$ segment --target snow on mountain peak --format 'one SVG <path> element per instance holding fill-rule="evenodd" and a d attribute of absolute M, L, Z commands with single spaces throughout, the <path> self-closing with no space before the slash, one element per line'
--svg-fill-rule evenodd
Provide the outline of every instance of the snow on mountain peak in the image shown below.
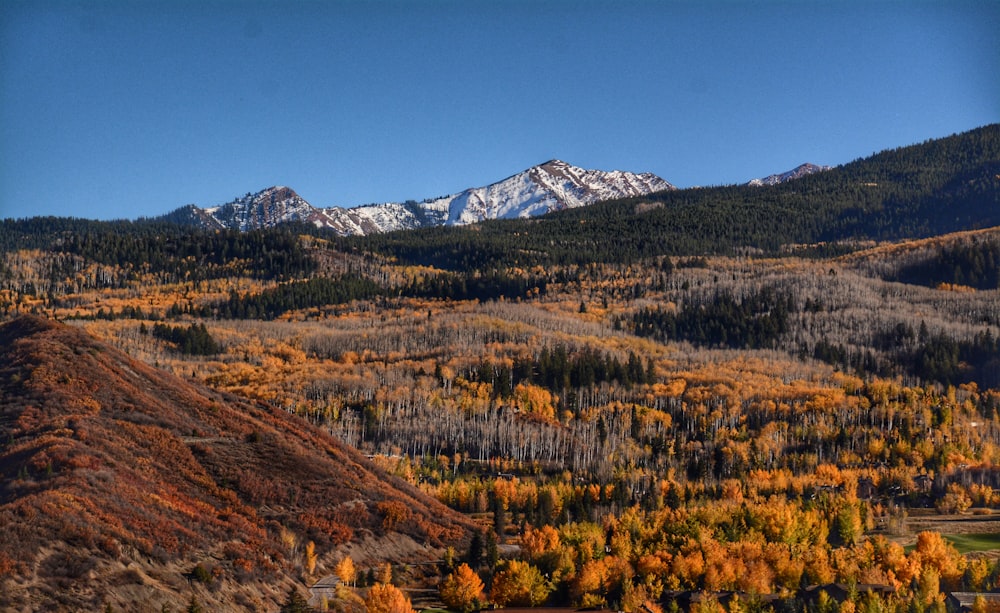
<path fill-rule="evenodd" d="M 449 201 L 447 224 L 462 225 L 489 219 L 527 217 L 541 215 L 552 211 L 583 206 L 604 200 L 643 195 L 658 191 L 675 189 L 673 185 L 655 175 L 616 171 L 586 170 L 559 160 L 550 160 L 496 183 L 483 187 L 470 189 L 445 199 Z"/>
<path fill-rule="evenodd" d="M 293 190 L 284 186 L 273 186 L 255 193 L 249 193 L 228 203 L 205 210 L 224 227 L 243 231 L 271 226 L 288 221 L 309 221 L 316 210 Z"/>
<path fill-rule="evenodd" d="M 288 187 L 274 186 L 253 194 L 249 193 L 228 203 L 204 210 L 219 226 L 242 230 L 273 226 L 286 221 L 302 221 L 329 228 L 342 235 L 367 234 L 440 225 L 465 225 L 490 219 L 528 217 L 545 214 L 552 211 L 583 206 L 604 200 L 645 195 L 657 191 L 676 189 L 673 185 L 651 173 L 638 174 L 624 171 L 586 170 L 559 160 L 551 160 L 495 183 L 482 187 L 472 188 L 441 198 L 417 202 L 375 204 L 351 208 L 315 208 Z"/>
<path fill-rule="evenodd" d="M 830 170 L 831 166 L 821 166 L 810 163 L 805 163 L 792 170 L 783 173 L 773 174 L 763 178 L 752 179 L 746 185 L 755 186 L 772 186 L 819 172 Z"/>

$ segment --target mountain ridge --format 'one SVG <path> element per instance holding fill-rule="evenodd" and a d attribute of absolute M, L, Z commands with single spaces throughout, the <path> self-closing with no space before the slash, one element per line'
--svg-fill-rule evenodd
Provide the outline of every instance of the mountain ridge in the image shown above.
<path fill-rule="evenodd" d="M 672 184 L 653 174 L 583 169 L 559 160 L 550 160 L 487 186 L 470 188 L 444 197 L 399 203 L 391 202 L 347 208 L 338 207 L 320 208 L 312 205 L 287 186 L 274 186 L 242 196 L 222 205 L 204 208 L 189 204 L 158 219 L 211 229 L 237 229 L 242 231 L 270 227 L 287 222 L 303 222 L 330 229 L 343 236 L 379 233 L 444 225 L 466 225 L 490 219 L 531 217 L 554 211 L 583 206 L 602 200 L 646 195 L 660 191 L 677 189 Z"/>
<path fill-rule="evenodd" d="M 744 184 L 657 192 L 647 196 L 599 202 L 586 207 L 555 212 L 528 224 L 523 220 L 492 221 L 470 229 L 421 229 L 413 236 L 388 235 L 350 238 L 343 245 L 364 252 L 374 252 L 416 265 L 430 265 L 451 270 L 500 266 L 529 267 L 539 263 L 587 264 L 594 261 L 615 262 L 667 255 L 678 256 L 740 252 L 785 253 L 810 244 L 818 252 L 844 251 L 861 241 L 915 238 L 1000 225 L 1000 123 L 954 135 L 879 152 L 823 172 L 817 172 L 765 188 Z"/>

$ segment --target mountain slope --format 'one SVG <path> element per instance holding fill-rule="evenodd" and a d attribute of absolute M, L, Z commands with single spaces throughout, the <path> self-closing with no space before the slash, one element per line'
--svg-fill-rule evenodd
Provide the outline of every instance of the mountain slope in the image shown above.
<path fill-rule="evenodd" d="M 321 211 L 317 210 L 291 189 L 283 186 L 275 186 L 253 194 L 249 194 L 220 206 L 204 209 L 204 213 L 218 223 L 220 227 L 245 231 L 253 229 L 271 227 L 284 222 L 298 221 L 322 224 L 324 217 Z"/>
<path fill-rule="evenodd" d="M 471 189 L 428 204 L 427 209 L 433 211 L 447 211 L 447 225 L 465 225 L 491 219 L 507 219 L 533 217 L 554 211 L 580 207 L 603 200 L 644 195 L 659 191 L 675 189 L 671 184 L 650 173 L 640 174 L 618 171 L 585 170 L 558 160 L 552 160 L 489 186 Z"/>
<path fill-rule="evenodd" d="M 850 250 L 849 242 L 913 238 L 1000 225 L 1000 125 L 994 124 L 953 136 L 886 151 L 838 167 L 766 188 L 748 185 L 666 191 L 638 197 L 607 201 L 530 220 L 498 220 L 476 226 L 475 231 L 461 228 L 429 228 L 410 233 L 344 239 L 343 248 L 382 253 L 408 263 L 432 265 L 453 270 L 603 262 L 625 262 L 649 257 L 762 251 L 776 253 L 807 244 L 825 243 L 824 249 Z"/>
<path fill-rule="evenodd" d="M 210 572 L 197 596 L 212 610 L 274 609 L 292 583 L 303 573 L 302 550 L 310 540 L 329 570 L 334 550 L 360 538 L 382 542 L 386 556 L 398 556 L 391 543 L 418 552 L 422 546 L 460 545 L 471 526 L 466 520 L 407 485 L 384 474 L 351 449 L 296 418 L 196 386 L 138 362 L 69 326 L 24 316 L 0 327 L 0 424 L 2 487 L 0 494 L 0 609 L 96 610 L 105 601 L 130 610 L 170 603 L 175 611 L 183 607 L 192 591 L 187 577 L 199 564 Z"/>
<path fill-rule="evenodd" d="M 446 197 L 418 202 L 373 204 L 352 208 L 315 208 L 287 187 L 271 187 L 254 194 L 249 194 L 223 205 L 206 209 L 191 210 L 190 205 L 163 218 L 206 228 L 226 228 L 244 230 L 271 227 L 284 222 L 297 221 L 331 229 L 342 236 L 370 234 L 443 225 L 466 225 L 490 219 L 532 217 L 553 211 L 579 207 L 603 200 L 645 195 L 658 191 L 675 189 L 672 185 L 653 174 L 618 171 L 585 170 L 557 160 L 552 160 L 485 187 L 472 188 Z"/>

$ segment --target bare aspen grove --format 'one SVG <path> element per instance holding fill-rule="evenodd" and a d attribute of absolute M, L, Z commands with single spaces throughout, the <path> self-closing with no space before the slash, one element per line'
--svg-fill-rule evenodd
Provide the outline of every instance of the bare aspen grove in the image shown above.
<path fill-rule="evenodd" d="M 1000 574 L 990 557 L 965 558 L 947 541 L 908 530 L 907 514 L 923 508 L 950 515 L 974 508 L 984 521 L 1000 503 L 1000 399 L 996 339 L 1000 338 L 999 292 L 954 285 L 927 287 L 897 281 L 898 271 L 943 245 L 1000 239 L 992 229 L 904 245 L 879 245 L 834 258 L 719 256 L 674 259 L 665 273 L 663 260 L 551 268 L 533 273 L 546 279 L 544 295 L 482 301 L 383 296 L 287 311 L 273 320 L 212 318 L 200 314 L 232 292 L 260 293 L 283 282 L 233 276 L 191 282 L 153 283 L 144 276 L 118 287 L 114 277 L 81 265 L 82 280 L 52 279 L 45 253 L 7 253 L 4 309 L 10 314 L 30 309 L 69 322 L 143 361 L 188 379 L 292 413 L 368 455 L 379 465 L 460 512 L 485 519 L 480 548 L 456 554 L 491 585 L 513 580 L 515 559 L 543 573 L 521 577 L 531 603 L 604 604 L 635 610 L 644 603 L 675 603 L 668 596 L 686 590 L 800 598 L 800 586 L 838 582 L 892 586 L 892 596 L 857 594 L 857 603 L 876 598 L 887 609 L 939 601 L 943 589 L 991 590 Z M 937 337 L 968 347 L 992 341 L 992 352 L 975 364 L 962 361 L 938 379 L 917 368 L 921 348 Z M 219 350 L 196 356 L 151 331 L 161 322 L 208 332 Z M 718 339 L 696 314 L 746 304 L 767 293 L 763 309 L 733 312 L 727 337 Z M 367 262 L 365 274 L 395 288 L 436 271 Z M 780 320 L 733 342 L 736 328 L 781 312 Z M 335 554 L 321 551 L 310 565 L 328 563 Z M 490 542 L 508 545 L 502 556 L 488 553 Z M 318 261 L 334 259 L 313 241 Z M 496 586 L 493 598 L 519 600 Z"/>

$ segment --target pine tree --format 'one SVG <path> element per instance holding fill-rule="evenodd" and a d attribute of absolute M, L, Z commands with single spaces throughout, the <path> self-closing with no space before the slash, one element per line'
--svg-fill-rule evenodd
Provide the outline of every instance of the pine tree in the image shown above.
<path fill-rule="evenodd" d="M 297 588 L 293 587 L 290 591 L 280 610 L 281 613 L 307 613 L 314 610 L 308 604 L 307 599 L 301 594 Z"/>

